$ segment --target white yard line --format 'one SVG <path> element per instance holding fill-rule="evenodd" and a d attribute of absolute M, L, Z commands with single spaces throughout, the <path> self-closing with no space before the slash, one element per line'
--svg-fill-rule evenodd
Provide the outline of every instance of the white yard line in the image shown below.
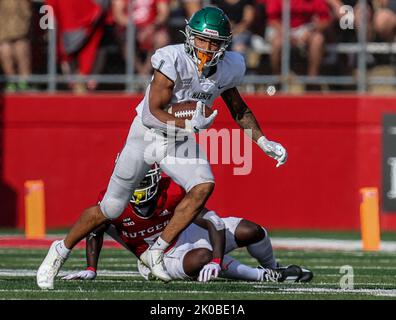
<path fill-rule="evenodd" d="M 319 294 L 327 294 L 340 295 L 347 294 L 360 294 L 384 297 L 396 297 L 396 289 L 347 289 L 349 290 L 326 288 L 280 288 L 275 291 L 232 291 L 233 294 L 273 295 L 296 294 L 305 294 L 309 293 L 314 295 Z M 171 293 L 178 294 L 211 294 L 215 293 L 214 291 L 204 290 L 159 290 L 155 289 L 151 290 L 143 290 L 145 289 L 133 290 L 120 289 L 106 290 L 86 289 L 78 288 L 73 292 L 93 293 L 102 293 L 106 292 L 115 293 L 146 293 L 167 294 Z M 42 293 L 47 292 L 40 289 L 0 289 L 0 293 L 2 292 L 6 293 L 31 292 Z M 51 290 L 50 293 L 70 293 L 74 290 Z"/>
<path fill-rule="evenodd" d="M 282 237 L 272 237 L 271 240 L 274 249 L 291 249 L 314 250 L 330 250 L 353 251 L 362 251 L 362 242 L 359 240 L 342 240 L 332 239 L 310 238 L 302 238 L 290 237 L 286 238 Z M 396 252 L 396 241 L 381 241 L 380 251 L 389 252 Z"/>
<path fill-rule="evenodd" d="M 27 269 L 0 269 L 0 276 L 17 277 L 35 277 L 37 272 L 37 270 Z M 99 270 L 98 272 L 98 276 L 103 276 L 126 277 L 133 277 L 140 276 L 140 274 L 136 271 L 124 271 L 104 270 Z M 59 273 L 59 277 L 64 276 L 72 272 L 74 272 L 78 271 L 78 269 L 75 269 L 71 270 L 64 270 L 60 272 Z"/>
<path fill-rule="evenodd" d="M 357 269 L 368 270 L 396 270 L 396 267 L 375 266 L 363 266 L 350 264 L 355 268 Z M 338 266 L 320 266 L 310 265 L 310 269 L 332 269 L 339 270 L 342 265 L 341 264 Z"/>
<path fill-rule="evenodd" d="M 319 294 L 323 293 L 338 294 L 352 294 L 350 293 L 357 294 L 364 294 L 368 295 L 381 296 L 396 297 L 396 289 L 342 289 L 322 288 L 284 288 L 279 291 L 284 291 L 290 293 L 308 293 Z"/>
<path fill-rule="evenodd" d="M 362 251 L 362 244 L 361 240 L 344 240 L 334 239 L 312 238 L 284 237 L 271 237 L 272 244 L 275 249 L 284 249 L 307 250 L 325 250 L 348 251 L 356 251 L 357 253 Z M 380 251 L 385 252 L 396 252 L 396 241 L 381 241 Z M 0 235 L 0 241 L 1 237 L 14 238 L 21 238 L 21 235 Z M 45 238 L 48 239 L 58 239 L 59 236 L 50 235 Z"/>
<path fill-rule="evenodd" d="M 100 279 L 100 276 L 112 278 L 112 277 L 119 278 L 135 278 L 131 280 L 135 283 L 146 283 L 146 280 L 140 280 L 140 274 L 135 271 L 121 271 L 105 270 L 106 269 L 98 271 L 99 278 L 95 279 L 95 282 L 124 282 L 123 280 L 109 279 Z M 35 277 L 37 270 L 29 269 L 0 269 L 0 276 L 9 277 Z M 387 283 L 383 283 L 359 282 L 355 282 L 355 285 L 380 286 L 390 286 L 395 287 L 391 284 Z M 266 283 L 262 285 L 254 285 L 255 288 L 272 289 L 278 289 L 279 287 L 275 284 Z M 59 278 L 77 270 L 63 270 L 59 272 L 58 278 Z M 334 286 L 339 282 L 320 282 L 315 285 L 325 285 Z M 237 281 L 238 284 L 251 284 L 254 282 L 248 281 Z M 327 277 L 332 276 L 339 278 L 340 274 L 322 274 Z M 370 275 L 360 275 L 360 277 L 373 277 Z M 293 284 L 299 286 L 305 286 L 305 284 Z M 194 283 L 200 285 L 206 285 L 203 283 Z"/>
<path fill-rule="evenodd" d="M 349 251 L 362 252 L 362 244 L 361 240 L 344 240 L 334 239 L 312 238 L 286 237 L 271 237 L 272 244 L 275 249 L 284 249 L 307 250 L 328 250 L 345 251 Z M 380 251 L 385 252 L 396 252 L 396 241 L 381 241 Z M 4 235 L 0 235 L 0 241 L 2 237 L 21 239 L 21 235 Z M 52 240 L 62 238 L 62 235 L 49 235 L 45 238 Z"/>
<path fill-rule="evenodd" d="M 396 297 L 396 289 L 392 288 L 388 289 L 345 289 L 314 287 L 306 287 L 307 285 L 296 284 L 296 287 L 290 288 L 279 287 L 275 284 L 254 284 L 251 282 L 241 281 L 240 284 L 252 284 L 252 288 L 257 289 L 257 291 L 232 291 L 236 294 L 253 294 L 258 295 L 267 294 L 271 295 L 282 294 L 310 294 L 314 295 L 323 294 L 329 294 L 333 295 L 340 294 L 360 294 L 384 297 Z M 193 294 L 198 294 L 213 293 L 213 291 L 187 290 L 146 290 L 142 289 L 136 290 L 120 289 L 108 289 L 102 290 L 77 288 L 75 291 L 80 292 L 93 293 L 100 292 L 123 293 L 157 293 L 166 294 L 170 293 Z M 0 276 L 23 277 L 35 277 L 37 270 L 25 269 L 0 269 Z M 138 277 L 140 273 L 133 271 L 124 271 L 100 270 L 98 276 L 109 276 L 130 278 Z M 0 289 L 0 292 L 44 292 L 38 289 Z M 382 283 L 355 283 L 355 285 L 363 285 L 382 286 L 387 285 Z M 65 270 L 60 272 L 59 276 L 63 276 L 75 270 Z M 336 284 L 327 282 L 316 284 L 323 286 L 333 286 Z M 55 293 L 60 292 L 72 292 L 73 288 L 69 290 L 56 290 L 50 291 Z M 97 282 L 115 282 L 110 279 L 97 280 Z M 139 283 L 143 283 L 147 281 L 143 280 L 133 279 L 132 282 Z M 199 285 L 206 285 L 201 283 L 196 283 Z"/>

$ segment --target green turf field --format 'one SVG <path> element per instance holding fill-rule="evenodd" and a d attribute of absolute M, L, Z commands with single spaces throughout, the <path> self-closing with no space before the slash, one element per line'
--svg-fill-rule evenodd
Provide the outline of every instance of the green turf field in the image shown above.
<path fill-rule="evenodd" d="M 308 284 L 291 283 L 287 284 L 233 281 L 227 280 L 218 280 L 208 283 L 199 283 L 183 281 L 175 281 L 167 284 L 157 281 L 147 282 L 136 273 L 136 259 L 127 251 L 116 249 L 104 249 L 101 256 L 99 276 L 93 281 L 66 282 L 59 279 L 55 284 L 55 291 L 42 291 L 36 286 L 34 274 L 46 253 L 46 250 L 6 249 L 0 249 L 0 299 L 203 299 L 215 300 L 226 299 L 389 299 L 396 299 L 396 253 L 388 253 L 312 251 L 305 251 L 277 250 L 276 255 L 282 264 L 294 263 L 308 267 L 314 272 L 315 276 L 312 282 Z M 68 271 L 75 271 L 84 267 L 84 260 L 85 250 L 75 250 L 70 258 L 61 270 L 61 275 Z M 346 265 L 352 266 L 354 275 L 354 289 L 340 289 L 340 278 L 345 274 L 340 273 L 340 268 Z M 256 266 L 255 261 L 247 255 L 246 250 L 238 250 L 231 255 L 243 262 L 252 266 Z"/>

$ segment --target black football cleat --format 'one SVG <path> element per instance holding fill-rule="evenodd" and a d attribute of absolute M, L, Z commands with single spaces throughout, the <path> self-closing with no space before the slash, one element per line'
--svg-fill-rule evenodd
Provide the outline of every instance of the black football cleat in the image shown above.
<path fill-rule="evenodd" d="M 280 272 L 282 276 L 279 280 L 279 282 L 298 282 L 301 277 L 303 276 L 303 272 L 301 268 L 299 266 L 295 265 L 290 265 L 283 267 L 279 267 L 275 269 L 276 271 Z"/>
<path fill-rule="evenodd" d="M 294 282 L 303 282 L 305 283 L 311 281 L 313 277 L 313 273 L 309 270 L 305 268 L 300 267 L 296 265 L 282 266 L 281 267 L 278 263 L 278 266 L 275 270 L 286 273 L 287 275 L 286 279 L 283 281 Z"/>
<path fill-rule="evenodd" d="M 310 282 L 313 278 L 313 272 L 307 269 L 301 267 L 302 273 L 303 273 L 301 278 L 297 281 L 300 282 L 305 282 L 303 283 Z"/>
<path fill-rule="evenodd" d="M 298 282 L 298 281 L 303 275 L 301 268 L 295 265 L 288 265 L 290 266 L 282 267 L 278 267 L 274 269 L 270 268 L 265 268 L 261 266 L 257 267 L 262 271 L 262 275 L 261 276 L 260 281 L 271 282 Z"/>

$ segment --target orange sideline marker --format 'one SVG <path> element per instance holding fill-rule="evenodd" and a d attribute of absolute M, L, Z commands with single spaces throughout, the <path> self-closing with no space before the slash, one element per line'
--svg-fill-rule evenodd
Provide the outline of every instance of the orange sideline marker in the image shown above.
<path fill-rule="evenodd" d="M 361 230 L 361 234 L 362 240 L 363 250 L 368 251 L 376 251 L 380 249 L 380 229 L 378 197 L 378 188 L 360 188 L 361 197 L 360 212 Z"/>
<path fill-rule="evenodd" d="M 44 182 L 41 180 L 29 180 L 24 183 L 25 191 L 25 237 L 28 239 L 41 239 L 45 238 L 45 205 L 44 186 Z"/>

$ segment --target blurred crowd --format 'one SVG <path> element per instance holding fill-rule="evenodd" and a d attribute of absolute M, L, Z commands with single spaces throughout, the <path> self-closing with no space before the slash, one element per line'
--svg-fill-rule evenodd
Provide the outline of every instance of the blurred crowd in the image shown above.
<path fill-rule="evenodd" d="M 249 74 L 280 74 L 282 45 L 284 32 L 282 24 L 282 0 L 66 0 L 0 0 L 0 57 L 1 73 L 6 79 L 19 74 L 19 81 L 7 81 L 5 87 L 7 91 L 19 91 L 30 90 L 34 88 L 27 80 L 30 74 L 46 74 L 48 34 L 46 30 L 41 30 L 39 22 L 45 12 L 39 12 L 43 5 L 50 5 L 54 13 L 57 29 L 57 49 L 58 73 L 66 75 L 115 74 L 125 74 L 126 57 L 130 51 L 127 47 L 127 33 L 129 21 L 135 26 L 135 55 L 133 68 L 138 75 L 147 76 L 151 74 L 150 57 L 156 49 L 171 43 L 179 43 L 184 41 L 184 35 L 178 30 L 183 30 L 187 19 L 198 9 L 208 4 L 217 6 L 224 10 L 232 22 L 233 41 L 230 49 L 240 52 L 245 58 Z M 359 0 L 290 0 L 290 23 L 291 65 L 293 72 L 310 76 L 323 75 L 343 75 L 351 73 L 356 67 L 356 54 L 342 54 L 326 50 L 326 44 L 345 42 L 356 42 L 362 21 L 366 22 L 366 39 L 370 42 L 394 42 L 396 27 L 396 0 L 367 0 L 365 17 Z M 81 83 L 70 83 L 67 87 L 75 92 L 84 92 L 98 89 L 99 85 L 95 79 Z M 367 54 L 367 63 L 368 67 L 381 63 L 392 64 L 392 55 L 384 56 Z M 272 49 L 266 51 L 262 49 L 266 46 Z"/>

